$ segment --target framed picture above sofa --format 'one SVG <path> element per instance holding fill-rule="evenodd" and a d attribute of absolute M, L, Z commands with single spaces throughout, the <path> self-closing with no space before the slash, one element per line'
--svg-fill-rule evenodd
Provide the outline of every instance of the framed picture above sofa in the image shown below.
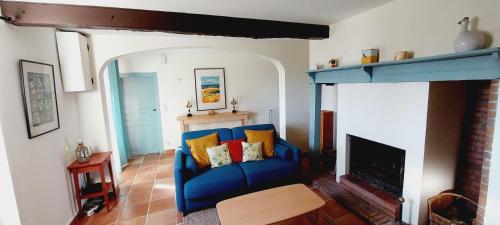
<path fill-rule="evenodd" d="M 57 102 L 55 84 L 54 70 L 53 65 L 35 62 L 24 60 L 20 60 L 20 72 L 21 88 L 23 99 L 25 116 L 28 134 L 30 139 L 47 133 L 60 128 Z"/>
<path fill-rule="evenodd" d="M 226 101 L 225 74 L 224 68 L 197 68 L 194 69 L 197 110 L 202 111 L 210 110 L 225 109 L 227 108 Z"/>

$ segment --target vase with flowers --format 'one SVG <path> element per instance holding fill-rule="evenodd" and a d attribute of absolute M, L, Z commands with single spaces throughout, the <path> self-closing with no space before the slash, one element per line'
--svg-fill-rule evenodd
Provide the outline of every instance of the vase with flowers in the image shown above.
<path fill-rule="evenodd" d="M 187 118 L 188 117 L 192 117 L 191 111 L 190 111 L 193 106 L 191 102 L 191 101 L 188 100 L 186 106 L 186 107 L 188 110 Z"/>
<path fill-rule="evenodd" d="M 233 97 L 231 101 L 231 105 L 233 106 L 232 113 L 236 113 L 237 112 L 236 107 L 237 103 L 238 104 L 237 100 Z"/>

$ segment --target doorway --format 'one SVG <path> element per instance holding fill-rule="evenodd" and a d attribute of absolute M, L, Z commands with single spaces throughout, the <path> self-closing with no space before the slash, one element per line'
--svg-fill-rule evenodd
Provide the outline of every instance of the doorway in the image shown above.
<path fill-rule="evenodd" d="M 121 95 L 123 102 L 124 127 L 128 136 L 128 145 L 131 156 L 148 154 L 153 153 L 160 153 L 163 149 L 163 137 L 161 125 L 161 118 L 159 108 L 157 73 L 120 73 Z"/>

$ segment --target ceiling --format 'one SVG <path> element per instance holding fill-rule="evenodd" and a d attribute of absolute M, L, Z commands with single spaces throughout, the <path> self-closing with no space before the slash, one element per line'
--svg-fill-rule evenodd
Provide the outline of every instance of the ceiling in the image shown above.
<path fill-rule="evenodd" d="M 179 12 L 226 16 L 285 21 L 329 25 L 349 17 L 392 1 L 393 0 L 29 0 L 25 2 L 33 2 L 54 3 L 105 6 L 114 7 Z"/>

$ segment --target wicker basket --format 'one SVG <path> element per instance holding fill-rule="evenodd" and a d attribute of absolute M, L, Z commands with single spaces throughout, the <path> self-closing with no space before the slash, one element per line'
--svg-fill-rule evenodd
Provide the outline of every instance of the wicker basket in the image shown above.
<path fill-rule="evenodd" d="M 434 197 L 428 199 L 429 216 L 430 224 L 433 225 L 454 225 L 465 224 L 470 225 L 475 224 L 475 215 L 477 208 L 477 204 L 473 201 L 465 196 L 445 191 Z M 448 216 L 445 214 L 455 214 L 455 216 Z"/>

